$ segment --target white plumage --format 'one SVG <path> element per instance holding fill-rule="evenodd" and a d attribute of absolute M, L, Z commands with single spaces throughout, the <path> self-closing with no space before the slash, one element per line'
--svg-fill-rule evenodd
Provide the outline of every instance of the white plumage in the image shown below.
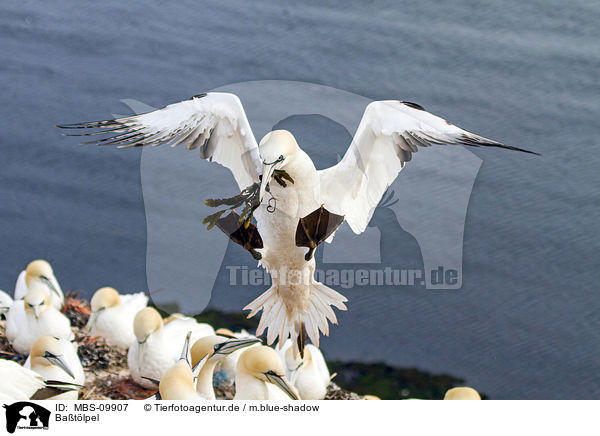
<path fill-rule="evenodd" d="M 6 317 L 6 335 L 13 347 L 18 353 L 27 354 L 36 340 L 44 336 L 51 336 L 59 338 L 72 339 L 74 336 L 72 332 L 70 322 L 67 317 L 50 304 L 50 300 L 48 294 L 42 290 L 34 289 L 29 291 L 23 300 L 18 300 L 13 303 Z"/>
<path fill-rule="evenodd" d="M 0 358 L 0 380 L 3 380 L 0 384 L 0 401 L 10 402 L 28 400 L 39 390 L 45 387 L 45 381 L 40 375 L 28 368 L 21 367 L 18 363 Z"/>
<path fill-rule="evenodd" d="M 108 287 L 98 289 L 92 298 L 91 303 L 91 314 L 87 326 L 91 336 L 100 336 L 104 338 L 109 345 L 127 348 L 135 341 L 135 337 L 133 327 L 133 322 L 136 314 L 146 306 L 148 302 L 148 296 L 143 292 L 132 294 L 119 294 L 115 289 Z"/>
<path fill-rule="evenodd" d="M 285 367 L 286 376 L 298 391 L 300 398 L 304 400 L 320 400 L 325 398 L 328 386 L 330 382 L 330 374 L 326 363 L 322 353 L 318 348 L 311 344 L 306 345 L 303 358 L 294 353 L 291 341 L 288 339 L 279 350 L 279 354 Z"/>
<path fill-rule="evenodd" d="M 286 131 L 274 131 L 267 134 L 258 147 L 239 99 L 233 94 L 209 93 L 145 114 L 112 120 L 60 126 L 72 129 L 97 127 L 110 132 L 110 137 L 89 143 L 116 145 L 120 147 L 185 143 L 189 149 L 198 149 L 202 158 L 217 162 L 230 169 L 241 189 L 260 181 L 260 201 L 268 190 L 277 201 L 275 209 L 263 202 L 254 213 L 264 247 L 258 251 L 262 257 L 259 263 L 271 273 L 273 286 L 245 307 L 252 316 L 263 310 L 257 335 L 268 329 L 267 340 L 270 345 L 278 338 L 281 344 L 290 336 L 296 349 L 296 339 L 305 329 L 311 341 L 319 347 L 319 332 L 329 335 L 328 322 L 338 322 L 331 306 L 344 310 L 346 300 L 341 294 L 314 280 L 315 262 L 312 256 L 305 260 L 308 248 L 295 246 L 295 237 L 300 219 L 322 206 L 331 213 L 343 216 L 355 233 L 363 233 L 384 192 L 418 148 L 438 144 L 495 147 L 523 151 L 466 131 L 428 112 L 414 103 L 395 101 L 376 101 L 367 106 L 348 151 L 336 166 L 317 171 L 311 159 L 298 145 L 292 134 Z M 270 182 L 275 170 L 284 170 L 295 182 L 285 187 Z"/>
<path fill-rule="evenodd" d="M 27 268 L 20 273 L 15 284 L 14 300 L 23 299 L 29 290 L 34 289 L 40 289 L 47 293 L 53 306 L 60 310 L 64 303 L 64 294 L 51 266 L 47 261 L 39 259 L 33 261 L 28 264 Z"/>
<path fill-rule="evenodd" d="M 155 380 L 160 380 L 166 370 L 172 366 L 178 361 L 187 333 L 192 331 L 191 341 L 195 341 L 202 337 L 214 334 L 214 329 L 208 324 L 199 323 L 192 318 L 185 318 L 175 319 L 164 326 L 162 319 L 156 310 L 150 307 L 146 307 L 137 314 L 134 320 L 134 331 L 136 339 L 129 348 L 128 355 L 128 365 L 134 380 L 140 385 L 149 389 L 157 387 L 155 383 L 144 378 L 149 378 Z"/>

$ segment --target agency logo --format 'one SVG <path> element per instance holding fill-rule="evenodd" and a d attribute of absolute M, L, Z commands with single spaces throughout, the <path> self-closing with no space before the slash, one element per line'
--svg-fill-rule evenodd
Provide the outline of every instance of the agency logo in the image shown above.
<path fill-rule="evenodd" d="M 4 404 L 6 419 L 6 429 L 8 433 L 14 433 L 16 429 L 26 429 L 30 430 L 35 429 L 48 429 L 51 412 L 42 406 L 29 402 L 23 401 L 8 405 Z"/>

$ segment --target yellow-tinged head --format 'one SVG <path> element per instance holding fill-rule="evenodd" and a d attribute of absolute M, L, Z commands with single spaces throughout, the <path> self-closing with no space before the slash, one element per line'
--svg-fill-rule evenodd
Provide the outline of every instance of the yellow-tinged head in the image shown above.
<path fill-rule="evenodd" d="M 43 313 L 50 309 L 50 300 L 48 294 L 44 291 L 37 288 L 33 288 L 25 295 L 24 300 L 25 310 L 27 315 L 34 315 L 37 319 Z"/>
<path fill-rule="evenodd" d="M 283 364 L 277 352 L 271 348 L 266 346 L 258 346 L 249 348 L 242 353 L 238 361 L 237 371 L 242 371 L 253 377 L 266 382 L 272 383 L 280 388 L 292 399 L 299 399 L 296 391 L 286 379 Z"/>
<path fill-rule="evenodd" d="M 178 319 L 182 319 L 186 316 L 180 313 L 174 313 L 165 318 L 164 321 L 164 325 L 166 325 L 172 321 Z"/>
<path fill-rule="evenodd" d="M 138 343 L 142 344 L 147 340 L 150 335 L 163 327 L 163 322 L 161 317 L 157 310 L 151 307 L 146 307 L 137 313 L 134 319 L 134 333 L 137 339 Z"/>
<path fill-rule="evenodd" d="M 167 370 L 162 377 L 159 384 L 159 391 L 163 400 L 176 400 L 187 399 L 191 396 L 195 396 L 194 376 L 190 367 L 186 361 L 180 360 L 180 361 Z"/>
<path fill-rule="evenodd" d="M 53 270 L 50 264 L 46 261 L 42 259 L 31 261 L 26 268 L 26 279 L 29 277 L 33 278 L 34 277 L 44 277 L 49 278 L 53 276 Z"/>
<path fill-rule="evenodd" d="M 68 366 L 65 361 L 63 345 L 58 339 L 50 336 L 45 336 L 40 338 L 33 344 L 30 352 L 31 362 L 31 366 L 34 371 L 37 368 L 51 366 L 56 366 L 62 369 L 70 376 L 74 378 L 73 372 Z"/>
<path fill-rule="evenodd" d="M 444 396 L 444 400 L 481 400 L 479 393 L 474 389 L 470 387 L 456 387 L 448 390 Z"/>
<path fill-rule="evenodd" d="M 207 357 L 213 360 L 220 359 L 238 350 L 262 342 L 257 338 L 230 338 L 216 335 L 212 335 L 198 339 L 193 345 L 191 350 L 192 366 L 193 368 L 203 359 Z"/>
<path fill-rule="evenodd" d="M 118 291 L 111 287 L 102 287 L 95 292 L 91 300 L 91 308 L 92 312 L 97 312 L 109 308 L 121 305 L 121 299 Z"/>

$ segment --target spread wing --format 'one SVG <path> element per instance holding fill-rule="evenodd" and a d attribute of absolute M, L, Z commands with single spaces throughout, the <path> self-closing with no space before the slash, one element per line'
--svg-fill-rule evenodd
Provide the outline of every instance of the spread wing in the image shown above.
<path fill-rule="evenodd" d="M 190 150 L 198 149 L 201 158 L 216 162 L 230 169 L 241 190 L 257 182 L 262 167 L 258 154 L 258 147 L 240 100 L 236 95 L 228 93 L 208 93 L 195 96 L 188 100 L 172 104 L 162 109 L 143 114 L 110 120 L 61 125 L 57 127 L 68 129 L 91 129 L 82 133 L 68 134 L 66 136 L 92 136 L 106 134 L 107 136 L 83 143 L 87 144 L 110 145 L 120 147 L 133 147 L 166 144 L 173 146 L 183 143 Z"/>
<path fill-rule="evenodd" d="M 351 145 L 341 161 L 337 165 L 320 171 L 321 193 L 321 201 L 330 212 L 344 216 L 349 225 L 356 234 L 363 232 L 383 194 L 415 152 L 421 147 L 427 147 L 434 144 L 496 147 L 536 154 L 536 153 L 500 143 L 464 130 L 426 111 L 420 106 L 413 103 L 397 101 L 376 101 L 367 106 Z"/>

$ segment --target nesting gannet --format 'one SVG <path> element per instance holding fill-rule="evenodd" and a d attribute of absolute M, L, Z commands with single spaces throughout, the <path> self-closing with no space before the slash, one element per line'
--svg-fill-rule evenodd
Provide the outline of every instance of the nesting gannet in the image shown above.
<path fill-rule="evenodd" d="M 292 342 L 288 339 L 278 351 L 285 368 L 286 378 L 297 388 L 301 400 L 320 400 L 325 398 L 330 380 L 330 374 L 323 356 L 320 350 L 312 344 L 306 344 L 302 358 L 295 352 Z"/>
<path fill-rule="evenodd" d="M 60 310 L 64 303 L 64 295 L 52 268 L 50 264 L 44 260 L 41 259 L 30 262 L 25 269 L 19 275 L 15 287 L 14 300 L 23 299 L 29 290 L 34 288 L 44 290 L 49 296 L 53 306 Z"/>
<path fill-rule="evenodd" d="M 49 353 L 59 357 L 70 370 L 73 375 L 74 383 L 82 386 L 85 382 L 85 374 L 81 362 L 77 353 L 78 347 L 77 343 L 64 338 L 60 339 L 48 336 L 46 336 L 37 340 L 32 347 L 32 350 L 23 366 L 30 369 L 32 368 L 32 357 L 37 353 L 37 355 Z M 54 380 L 68 381 L 61 378 L 51 378 Z M 45 375 L 41 370 L 40 374 Z"/>
<path fill-rule="evenodd" d="M 24 300 L 18 300 L 13 303 L 7 315 L 6 326 L 6 335 L 15 350 L 19 353 L 24 354 L 28 353 L 36 340 L 44 336 L 53 336 L 59 338 L 72 339 L 73 335 L 69 319 L 51 305 L 49 296 L 45 291 L 38 289 L 31 289 L 25 296 Z"/>
<path fill-rule="evenodd" d="M 147 305 L 148 301 L 148 297 L 143 292 L 132 294 L 121 294 L 112 287 L 104 287 L 97 290 L 91 300 L 91 312 L 87 327 L 92 336 L 100 336 L 104 338 L 109 345 L 127 348 L 135 341 L 135 337 L 133 329 L 133 322 L 135 315 Z"/>
<path fill-rule="evenodd" d="M 270 132 L 257 144 L 238 96 L 226 93 L 208 93 L 144 114 L 111 120 L 58 126 L 69 129 L 86 129 L 82 136 L 108 133 L 108 137 L 87 143 L 125 147 L 185 143 L 188 149 L 198 149 L 201 157 L 218 163 L 230 169 L 242 193 L 237 199 L 243 199 L 245 205 L 241 219 L 233 212 L 222 218 L 222 211 L 207 218 L 208 222 L 217 226 L 251 253 L 272 274 L 272 286 L 246 307 L 252 316 L 262 310 L 257 336 L 268 328 L 267 341 L 271 345 L 279 336 L 279 344 L 291 337 L 298 349 L 303 349 L 303 330 L 315 345 L 319 346 L 319 330 L 326 335 L 329 331 L 328 322 L 338 322 L 331 306 L 345 311 L 346 298 L 314 279 L 315 263 L 312 252 L 325 240 L 329 240 L 344 219 L 356 234 L 365 231 L 376 207 L 388 187 L 419 148 L 437 144 L 496 147 L 533 153 L 515 147 L 511 147 L 464 130 L 426 111 L 417 104 L 393 100 L 372 102 L 366 108 L 348 151 L 339 163 L 329 168 L 317 170 L 311 159 L 298 145 L 293 135 L 289 131 L 279 130 Z M 253 210 L 257 226 L 249 223 Z"/>
<path fill-rule="evenodd" d="M 168 316 L 169 317 L 164 318 L 163 323 L 164 321 L 164 325 L 166 325 L 172 321 L 177 319 L 181 319 L 186 318 L 185 315 L 184 315 L 180 313 L 173 313 Z"/>
<path fill-rule="evenodd" d="M 82 366 L 76 352 L 74 354 L 73 344 L 66 340 L 62 341 L 50 336 L 46 336 L 39 339 L 33 344 L 29 358 L 29 364 L 31 369 L 43 377 L 46 381 L 50 380 L 62 382 L 68 384 L 73 384 L 82 385 L 85 380 Z M 78 390 L 72 390 L 52 397 L 52 399 L 63 400 L 74 400 L 78 399 Z"/>
<path fill-rule="evenodd" d="M 196 385 L 196 390 L 204 397 L 211 400 L 216 400 L 213 385 L 213 375 L 215 367 L 217 364 L 232 353 L 261 342 L 261 339 L 253 338 L 240 339 L 234 338 L 232 339 L 217 335 L 202 337 L 193 344 L 191 351 L 192 366 L 194 367 L 202 362 L 197 378 Z"/>
<path fill-rule="evenodd" d="M 153 307 L 146 307 L 137 313 L 134 319 L 133 327 L 136 339 L 129 348 L 128 355 L 128 365 L 134 380 L 143 387 L 150 389 L 157 387 L 154 383 L 147 379 L 160 380 L 166 370 L 179 360 L 181 349 L 181 344 L 188 331 L 192 332 L 191 338 L 194 342 L 203 336 L 214 335 L 214 330 L 209 325 L 198 323 L 192 318 L 175 319 L 165 326 L 159 313 Z"/>
<path fill-rule="evenodd" d="M 80 387 L 79 386 L 55 381 L 45 381 L 42 376 L 28 368 L 24 368 L 14 361 L 0 359 L 0 386 L 0 401 L 12 402 L 32 399 L 37 400 L 48 399 L 62 393 L 69 392 Z"/>
<path fill-rule="evenodd" d="M 481 400 L 479 393 L 474 389 L 470 387 L 456 387 L 448 390 L 444 396 L 444 400 Z"/>
<path fill-rule="evenodd" d="M 271 348 L 266 346 L 259 346 L 246 349 L 240 356 L 236 370 L 236 377 L 235 381 L 236 389 L 234 400 L 280 400 L 299 399 L 297 391 L 286 378 L 284 368 L 281 360 L 277 352 Z"/>

